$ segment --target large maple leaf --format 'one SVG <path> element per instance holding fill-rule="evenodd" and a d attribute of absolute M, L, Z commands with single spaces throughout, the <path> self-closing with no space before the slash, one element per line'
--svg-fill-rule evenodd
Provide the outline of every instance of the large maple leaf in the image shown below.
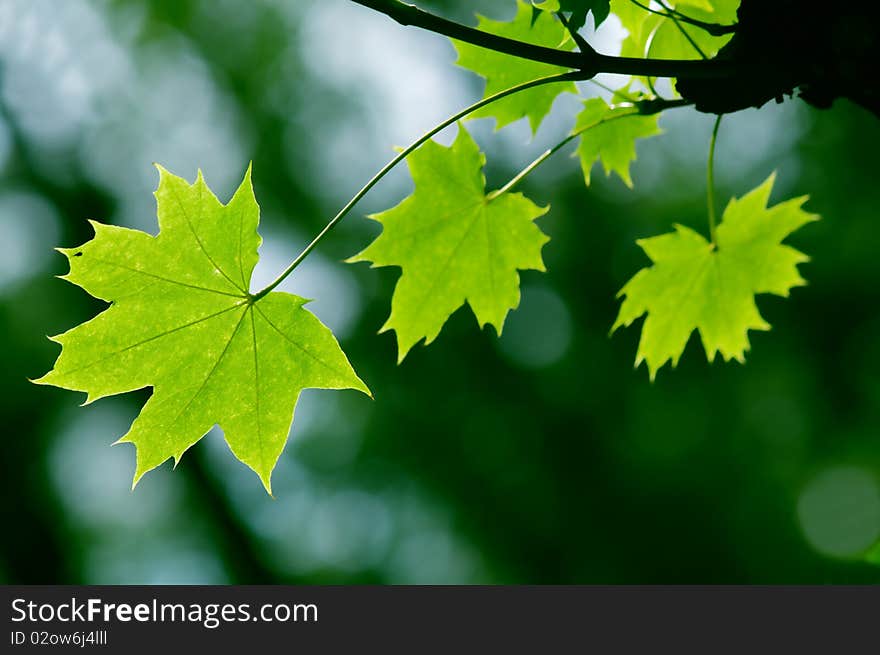
<path fill-rule="evenodd" d="M 35 382 L 88 393 L 87 404 L 106 396 L 151 386 L 154 391 L 127 433 L 118 441 L 133 443 L 138 450 L 133 485 L 148 471 L 172 457 L 177 464 L 184 452 L 216 425 L 220 426 L 234 455 L 256 472 L 271 494 L 271 473 L 287 441 L 298 396 L 304 388 L 355 389 L 370 393 L 352 368 L 329 329 L 304 307 L 308 300 L 287 293 L 275 292 L 258 299 L 249 293 L 250 278 L 257 261 L 259 209 L 251 185 L 250 168 L 230 202 L 224 206 L 208 188 L 200 172 L 193 185 L 161 168 L 157 194 L 159 232 L 155 237 L 144 232 L 92 222 L 96 237 L 78 248 L 59 249 L 69 260 L 70 272 L 62 277 L 112 305 L 93 319 L 52 339 L 64 347 L 52 370 Z"/>

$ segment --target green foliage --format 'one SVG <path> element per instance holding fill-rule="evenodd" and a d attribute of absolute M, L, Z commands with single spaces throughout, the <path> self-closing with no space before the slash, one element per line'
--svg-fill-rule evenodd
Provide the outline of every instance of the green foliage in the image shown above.
<path fill-rule="evenodd" d="M 383 232 L 369 247 L 348 261 L 371 261 L 374 266 L 401 266 L 402 274 L 393 294 L 391 315 L 381 330 L 394 329 L 397 335 L 400 362 L 413 345 L 423 338 L 429 343 L 433 341 L 450 315 L 467 301 L 481 325 L 492 324 L 500 335 L 507 312 L 518 306 L 520 298 L 518 269 L 545 270 L 540 251 L 548 239 L 533 222 L 547 211 L 518 193 L 487 194 L 482 170 L 486 159 L 466 130 L 461 125 L 456 141 L 449 149 L 431 140 L 407 159 L 415 187 L 415 192 L 394 208 L 370 217 L 382 224 Z"/>
<path fill-rule="evenodd" d="M 588 13 L 592 12 L 596 28 L 608 17 L 610 10 L 610 0 L 545 0 L 534 5 L 538 8 L 550 12 L 565 12 L 570 14 L 569 23 L 572 29 L 578 30 L 585 24 Z"/>
<path fill-rule="evenodd" d="M 611 10 L 620 20 L 627 34 L 621 46 L 621 55 L 626 57 L 668 59 L 698 59 L 704 56 L 711 58 L 730 40 L 731 36 L 712 36 L 700 28 L 646 10 L 629 0 L 611 0 Z M 689 17 L 710 23 L 729 24 L 735 22 L 740 0 L 681 0 L 665 3 Z"/>
<path fill-rule="evenodd" d="M 490 323 L 500 336 L 507 315 L 520 301 L 520 270 L 544 270 L 542 248 L 549 239 L 534 222 L 549 210 L 510 190 L 544 160 L 574 139 L 586 185 L 597 161 L 631 188 L 637 141 L 660 134 L 658 108 L 688 104 L 658 97 L 649 78 L 642 79 L 652 96 L 624 89 L 613 95 L 627 102 L 612 106 L 599 97 L 586 99 L 571 132 L 498 191 L 486 193 L 485 156 L 462 125 L 451 148 L 429 140 L 433 134 L 463 116 L 496 118 L 496 129 L 526 117 L 534 134 L 560 93 L 577 91 L 570 75 L 545 79 L 568 70 L 455 41 L 460 65 L 486 78 L 485 99 L 502 92 L 502 98 L 478 103 L 437 126 L 387 164 L 345 207 L 272 286 L 254 295 L 248 291 L 257 256 L 259 211 L 248 174 L 228 205 L 220 204 L 200 175 L 193 185 L 161 169 L 157 193 L 159 236 L 95 223 L 95 239 L 78 248 L 64 249 L 72 269 L 64 278 L 112 305 L 97 317 L 53 339 L 64 347 L 52 371 L 36 382 L 87 392 L 88 401 L 149 386 L 155 391 L 122 441 L 137 445 L 135 481 L 171 457 L 176 461 L 215 424 L 220 425 L 234 454 L 255 471 L 271 494 L 271 473 L 286 443 L 299 393 L 305 388 L 368 390 L 352 368 L 331 332 L 303 307 L 307 300 L 286 293 L 270 293 L 378 180 L 406 157 L 416 190 L 396 207 L 372 216 L 384 228 L 375 241 L 348 261 L 402 268 L 382 331 L 395 330 L 399 363 L 419 340 L 431 344 L 452 314 L 468 303 L 481 328 Z M 748 331 L 770 329 L 755 305 L 756 293 L 785 295 L 804 282 L 796 266 L 808 258 L 781 241 L 816 216 L 803 211 L 804 196 L 768 208 L 772 178 L 728 207 L 712 242 L 680 224 L 673 232 L 638 242 L 653 263 L 636 274 L 620 292 L 624 299 L 612 331 L 645 315 L 635 365 L 646 362 L 651 380 L 668 360 L 675 367 L 694 329 L 700 334 L 707 357 L 742 360 L 749 347 Z M 566 51 L 573 47 L 569 32 L 552 12 L 566 12 L 577 29 L 591 10 L 598 25 L 612 8 L 628 33 L 621 54 L 632 57 L 691 58 L 714 55 L 730 36 L 719 38 L 669 15 L 653 13 L 628 0 L 547 0 L 533 6 L 518 0 L 515 19 L 507 23 L 479 17 L 481 31 Z M 669 4 L 693 19 L 727 24 L 734 21 L 739 0 L 682 0 Z"/>
<path fill-rule="evenodd" d="M 681 21 L 675 21 L 655 15 L 647 22 L 657 25 L 652 32 L 652 39 L 644 55 L 662 59 L 679 59 L 698 58 L 702 56 L 713 57 L 730 39 L 732 35 L 713 36 L 701 29 Z M 669 4 L 689 17 L 709 23 L 730 24 L 736 22 L 736 13 L 740 0 L 681 0 Z"/>
<path fill-rule="evenodd" d="M 768 208 L 768 202 L 774 181 L 773 176 L 741 199 L 731 199 L 717 231 L 717 245 L 688 228 L 677 224 L 675 232 L 638 241 L 654 265 L 637 272 L 619 293 L 625 298 L 612 331 L 645 315 L 635 366 L 645 360 L 651 379 L 668 360 L 676 365 L 692 332 L 698 329 L 709 362 L 719 351 L 725 360 L 735 359 L 742 362 L 749 347 L 748 329 L 767 330 L 771 327 L 760 315 L 754 301 L 755 294 L 764 293 L 788 296 L 790 289 L 805 284 L 796 266 L 808 260 L 806 255 L 780 242 L 800 227 L 819 218 L 802 210 L 806 197 L 792 199 Z"/>
<path fill-rule="evenodd" d="M 607 176 L 615 172 L 630 189 L 633 185 L 630 173 L 630 165 L 636 158 L 636 143 L 638 139 L 650 137 L 662 133 L 658 126 L 659 115 L 641 115 L 631 106 L 612 107 L 599 97 L 584 101 L 584 108 L 578 116 L 574 131 L 581 134 L 576 155 L 580 160 L 586 185 L 590 184 L 591 170 L 596 161 L 600 159 Z"/>
<path fill-rule="evenodd" d="M 177 464 L 184 452 L 218 423 L 234 455 L 255 471 L 271 494 L 270 476 L 287 440 L 297 399 L 303 388 L 354 389 L 370 393 L 355 373 L 330 331 L 304 307 L 308 300 L 286 293 L 271 293 L 256 301 L 248 292 L 252 271 L 257 262 L 259 209 L 252 190 L 250 169 L 228 205 L 220 204 L 200 175 L 192 185 L 160 168 L 160 181 L 156 193 L 160 231 L 156 238 L 143 232 L 92 222 L 96 237 L 78 248 L 60 249 L 70 262 L 70 272 L 62 277 L 112 305 L 97 317 L 52 339 L 64 347 L 52 371 L 35 382 L 88 393 L 87 402 L 150 386 L 154 392 L 121 442 L 134 443 L 138 452 L 133 485 L 147 472 L 172 457 Z"/>
<path fill-rule="evenodd" d="M 554 74 L 565 72 L 565 68 L 512 57 L 462 42 L 453 41 L 460 57 L 455 63 L 487 79 L 483 98 L 519 84 Z M 527 116 L 533 134 L 549 112 L 555 99 L 563 92 L 577 93 L 577 88 L 572 82 L 536 88 L 502 99 L 472 114 L 472 118 L 492 117 L 496 119 L 496 130 Z M 560 45 L 568 41 L 568 34 L 564 26 L 551 15 L 540 11 L 534 21 L 530 5 L 518 0 L 516 18 L 511 22 L 494 21 L 480 16 L 478 27 L 486 32 L 539 45 L 571 49 L 571 44 L 566 46 Z"/>
<path fill-rule="evenodd" d="M 643 57 L 651 36 L 657 25 L 655 16 L 629 0 L 611 0 L 611 11 L 620 21 L 627 34 L 621 45 L 621 55 L 628 57 Z"/>

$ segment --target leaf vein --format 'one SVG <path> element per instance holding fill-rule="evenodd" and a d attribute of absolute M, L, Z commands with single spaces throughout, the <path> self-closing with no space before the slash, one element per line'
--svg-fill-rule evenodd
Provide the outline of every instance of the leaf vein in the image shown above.
<path fill-rule="evenodd" d="M 326 368 L 343 377 L 348 376 L 347 372 L 343 371 L 332 366 L 312 353 L 299 343 L 290 338 L 289 336 L 273 323 L 265 313 L 256 305 L 254 305 L 266 322 L 292 345 Z"/>
<path fill-rule="evenodd" d="M 115 356 L 123 353 L 165 336 L 175 333 L 216 317 L 243 305 L 243 301 L 222 310 L 200 318 L 191 322 L 162 332 L 125 347 L 121 349 L 110 353 L 88 364 L 70 370 L 60 371 L 64 375 L 69 375 L 87 369 Z"/>
<path fill-rule="evenodd" d="M 90 256 L 89 259 L 102 264 L 127 270 L 163 281 L 169 283 L 189 288 L 236 298 L 243 298 L 244 296 L 216 289 L 190 284 L 155 274 L 136 268 Z"/>
<path fill-rule="evenodd" d="M 232 280 L 207 251 L 201 239 L 195 230 L 188 214 L 182 202 L 176 189 L 172 189 L 172 193 L 191 232 L 202 252 L 216 270 L 237 289 L 247 295 L 247 291 Z M 203 192 L 201 185 L 199 191 L 199 204 L 203 212 L 204 204 L 202 200 Z"/>

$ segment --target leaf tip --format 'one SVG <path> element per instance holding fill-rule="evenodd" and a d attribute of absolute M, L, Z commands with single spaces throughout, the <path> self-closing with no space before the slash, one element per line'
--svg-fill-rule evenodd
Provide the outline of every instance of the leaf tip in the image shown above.
<path fill-rule="evenodd" d="M 372 400 L 375 400 L 373 393 L 363 380 L 355 374 L 353 378 L 357 381 L 350 388 L 365 394 Z"/>
<path fill-rule="evenodd" d="M 412 342 L 409 344 L 405 344 L 402 340 L 398 331 L 397 334 L 397 343 L 398 347 L 397 366 L 401 365 L 404 360 L 407 356 L 416 342 Z M 426 341 L 425 345 L 427 345 L 431 341 Z M 385 325 L 382 331 L 385 331 Z M 388 329 L 394 329 L 389 326 Z"/>
<path fill-rule="evenodd" d="M 377 332 L 377 334 L 382 334 L 390 330 L 394 330 L 396 328 L 392 324 L 392 316 L 389 316 L 385 323 L 381 326 Z"/>
<path fill-rule="evenodd" d="M 272 491 L 271 480 L 271 470 L 268 474 L 258 473 L 262 484 L 268 496 L 274 500 L 275 498 Z"/>

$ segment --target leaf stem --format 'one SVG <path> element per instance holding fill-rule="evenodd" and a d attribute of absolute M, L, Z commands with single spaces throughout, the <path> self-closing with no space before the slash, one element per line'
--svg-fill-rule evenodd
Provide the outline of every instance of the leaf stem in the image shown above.
<path fill-rule="evenodd" d="M 632 103 L 633 111 L 629 113 L 621 113 L 608 117 L 579 129 L 575 130 L 555 145 L 544 152 L 524 168 L 500 188 L 487 194 L 487 201 L 491 201 L 510 191 L 520 182 L 545 161 L 573 140 L 593 128 L 624 118 L 632 116 L 643 116 L 658 113 L 667 108 L 686 106 L 691 103 L 672 101 L 665 103 L 658 103 L 657 99 L 652 99 L 652 104 L 647 110 L 640 106 L 639 102 Z"/>
<path fill-rule="evenodd" d="M 486 197 L 488 203 L 508 192 L 551 156 L 561 149 L 579 135 L 584 130 L 582 130 L 569 135 L 554 146 L 543 153 L 524 168 L 512 178 L 502 187 L 487 194 Z M 632 114 L 618 115 L 617 119 L 629 115 L 636 115 L 635 112 Z M 607 121 L 601 121 L 589 127 L 593 127 Z"/>
<path fill-rule="evenodd" d="M 612 102 L 615 96 L 623 99 L 628 102 L 634 103 L 639 102 L 635 98 L 619 90 L 615 90 L 611 87 L 603 83 L 599 82 L 594 78 L 593 78 L 586 81 L 612 94 Z"/>
<path fill-rule="evenodd" d="M 711 136 L 707 166 L 707 196 L 708 218 L 711 243 L 717 247 L 717 222 L 715 202 L 714 181 L 714 160 L 717 137 L 723 114 L 719 114 L 716 119 Z"/>
<path fill-rule="evenodd" d="M 436 134 L 442 130 L 481 108 L 505 97 L 542 85 L 552 83 L 583 80 L 585 74 L 579 70 L 540 78 L 508 88 L 479 101 L 454 114 L 425 133 L 407 147 L 402 150 L 369 180 L 327 224 L 278 277 L 267 286 L 252 296 L 251 302 L 255 302 L 272 291 L 300 265 L 318 244 L 383 177 L 410 154 Z"/>

